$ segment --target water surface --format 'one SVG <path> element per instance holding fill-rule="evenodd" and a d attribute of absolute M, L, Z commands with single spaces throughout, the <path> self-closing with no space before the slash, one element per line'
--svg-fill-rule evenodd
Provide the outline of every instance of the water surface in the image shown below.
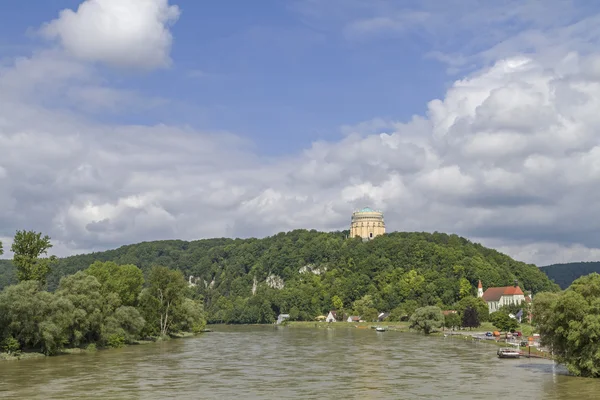
<path fill-rule="evenodd" d="M 197 337 L 86 354 L 61 356 L 0 363 L 0 398 L 19 399 L 227 399 L 235 398 L 254 399 L 308 398 L 331 399 L 496 399 L 507 397 L 525 399 L 599 399 L 600 380 L 570 377 L 548 360 L 498 360 L 495 346 L 475 343 L 459 338 L 430 337 L 389 331 L 380 333 L 367 329 L 314 329 L 267 326 L 213 326 L 214 331 Z"/>

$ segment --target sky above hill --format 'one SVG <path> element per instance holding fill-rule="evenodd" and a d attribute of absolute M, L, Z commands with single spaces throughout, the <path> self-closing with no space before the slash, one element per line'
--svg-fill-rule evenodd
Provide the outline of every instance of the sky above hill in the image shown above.
<path fill-rule="evenodd" d="M 586 0 L 446 0 L 265 0 L 261 1 L 131 0 L 7 0 L 0 3 L 0 225 L 0 237 L 6 251 L 16 229 L 39 230 L 53 237 L 53 254 L 64 255 L 105 249 L 146 240 L 221 237 L 260 237 L 297 228 L 325 230 L 348 229 L 352 210 L 367 205 L 384 211 L 387 230 L 453 232 L 527 262 L 548 263 L 600 259 L 600 65 L 600 4 Z"/>

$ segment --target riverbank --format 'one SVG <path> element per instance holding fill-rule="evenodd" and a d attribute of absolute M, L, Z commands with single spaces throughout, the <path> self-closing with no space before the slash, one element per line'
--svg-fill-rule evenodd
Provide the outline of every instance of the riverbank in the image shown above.
<path fill-rule="evenodd" d="M 281 325 L 293 328 L 310 328 L 333 329 L 369 329 L 376 326 L 384 327 L 388 330 L 393 331 L 406 332 L 410 331 L 408 322 L 385 322 L 381 323 L 367 322 L 350 323 L 346 322 L 338 322 L 330 323 L 326 322 L 304 321 L 287 321 Z"/>
<path fill-rule="evenodd" d="M 485 333 L 479 332 L 451 331 L 453 332 L 437 332 L 433 335 L 441 336 L 443 334 L 447 337 L 459 337 L 474 342 L 492 345 L 498 347 L 508 347 L 518 349 L 521 351 L 524 356 L 531 356 L 533 357 L 554 360 L 554 358 L 552 354 L 536 346 L 516 346 L 515 343 L 521 344 L 519 343 L 526 340 L 512 340 L 507 341 L 503 338 L 489 337 L 485 336 Z"/>
<path fill-rule="evenodd" d="M 54 355 L 48 356 L 40 352 L 34 351 L 21 351 L 13 353 L 0 352 L 0 361 L 14 361 L 59 356 L 88 353 L 113 349 L 115 347 L 98 347 L 94 344 L 90 344 L 85 347 L 73 347 L 61 349 L 61 351 Z M 206 329 L 201 332 L 196 333 L 190 332 L 180 332 L 171 334 L 169 338 L 155 337 L 149 338 L 145 340 L 139 340 L 123 346 L 121 347 L 126 347 L 151 344 L 166 340 L 178 339 L 192 337 L 207 332 L 211 331 Z"/>
<path fill-rule="evenodd" d="M 345 322 L 338 322 L 330 323 L 326 322 L 304 321 L 289 321 L 279 326 L 286 326 L 292 328 L 344 329 L 372 329 L 377 326 L 384 327 L 387 331 L 406 332 L 410 332 L 409 322 L 384 322 L 380 323 L 368 322 L 351 323 Z M 430 335 L 435 336 L 458 337 L 475 342 L 483 343 L 499 347 L 517 347 L 501 338 L 491 337 L 486 336 L 486 332 L 493 332 L 499 330 L 489 322 L 484 322 L 476 331 L 470 330 L 448 330 L 436 331 Z M 541 350 L 537 347 L 525 346 L 517 346 L 525 355 L 548 359 L 553 359 L 552 355 L 547 351 Z M 521 324 L 520 329 L 523 336 L 519 339 L 519 343 L 524 338 L 532 335 L 533 327 L 528 324 Z"/>

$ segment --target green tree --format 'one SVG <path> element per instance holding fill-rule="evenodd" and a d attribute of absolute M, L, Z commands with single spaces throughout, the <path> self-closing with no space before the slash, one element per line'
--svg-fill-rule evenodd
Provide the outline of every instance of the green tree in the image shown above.
<path fill-rule="evenodd" d="M 290 320 L 295 321 L 299 319 L 300 314 L 300 310 L 295 306 L 293 306 L 290 310 L 289 312 Z"/>
<path fill-rule="evenodd" d="M 553 306 L 558 299 L 560 295 L 559 293 L 547 292 L 541 292 L 536 295 L 532 305 L 532 312 L 533 316 L 532 323 L 537 327 L 543 326 L 546 327 L 551 319 L 553 311 Z"/>
<path fill-rule="evenodd" d="M 68 300 L 42 290 L 40 282 L 29 280 L 6 288 L 0 294 L 0 336 L 5 338 L 12 337 L 19 342 L 20 348 L 38 348 L 47 355 L 56 354 L 68 341 L 68 329 L 72 322 L 73 311 L 74 307 Z"/>
<path fill-rule="evenodd" d="M 9 336 L 3 340 L 0 344 L 0 349 L 4 350 L 6 353 L 10 354 L 14 354 L 19 353 L 20 349 L 20 342 L 11 336 Z"/>
<path fill-rule="evenodd" d="M 418 307 L 418 302 L 414 300 L 407 300 L 399 305 L 399 306 L 393 309 L 390 314 L 390 320 L 395 321 L 399 321 L 409 319 Z"/>
<path fill-rule="evenodd" d="M 129 306 L 121 306 L 104 319 L 100 335 L 102 343 L 110 347 L 119 347 L 123 344 L 131 343 L 138 339 L 141 332 L 145 324 L 145 321 L 136 308 Z"/>
<path fill-rule="evenodd" d="M 0 255 L 3 255 L 4 253 L 3 248 L 2 241 L 0 241 Z"/>
<path fill-rule="evenodd" d="M 469 329 L 473 328 L 478 327 L 480 326 L 480 322 L 478 314 L 478 312 L 475 307 L 469 306 L 463 311 L 462 318 L 462 327 L 469 328 Z"/>
<path fill-rule="evenodd" d="M 461 299 L 470 296 L 472 296 L 473 289 L 470 282 L 465 278 L 464 277 L 459 280 L 459 296 Z"/>
<path fill-rule="evenodd" d="M 119 297 L 121 305 L 126 306 L 136 306 L 144 281 L 143 272 L 137 266 L 129 264 L 125 265 L 119 265 L 112 261 L 104 262 L 96 261 L 85 270 L 86 274 L 90 275 L 95 277 L 101 285 L 101 290 L 103 294 L 114 293 Z"/>
<path fill-rule="evenodd" d="M 410 329 L 415 329 L 421 331 L 426 334 L 430 334 L 435 328 L 440 328 L 443 323 L 443 316 L 442 312 L 440 308 L 435 306 L 425 306 L 417 309 L 410 318 Z"/>
<path fill-rule="evenodd" d="M 507 332 L 514 332 L 519 326 L 519 322 L 515 319 L 510 317 L 506 312 L 500 311 L 496 311 L 490 315 L 490 320 L 496 328 L 497 327 L 500 331 Z"/>
<path fill-rule="evenodd" d="M 451 313 L 447 315 L 444 315 L 444 327 L 449 329 L 453 329 L 460 326 L 461 325 L 461 321 L 460 317 L 458 313 Z"/>
<path fill-rule="evenodd" d="M 540 333 L 542 345 L 548 346 L 556 357 L 558 362 L 565 364 L 569 371 L 575 375 L 590 377 L 600 377 L 600 353 L 598 349 L 598 338 L 600 334 L 600 275 L 596 273 L 576 279 L 567 290 L 558 295 L 539 294 L 535 296 L 533 304 L 534 319 Z"/>
<path fill-rule="evenodd" d="M 180 307 L 176 308 L 177 315 L 175 316 L 176 324 L 175 330 L 197 333 L 201 332 L 206 327 L 206 321 L 203 303 L 201 300 L 194 300 L 189 298 L 185 298 Z"/>
<path fill-rule="evenodd" d="M 366 321 L 374 321 L 377 317 L 378 313 L 374 306 L 374 302 L 371 295 L 364 295 L 361 299 L 357 300 L 353 303 L 353 309 L 355 314 L 359 316 Z"/>
<path fill-rule="evenodd" d="M 171 333 L 176 323 L 177 309 L 184 301 L 187 284 L 181 271 L 172 270 L 166 267 L 159 266 L 155 266 L 150 271 L 148 278 L 148 287 L 141 292 L 140 299 L 142 304 L 143 316 L 150 325 L 150 331 L 158 332 L 161 336 L 165 336 Z"/>
<path fill-rule="evenodd" d="M 345 312 L 344 308 L 344 304 L 342 300 L 339 296 L 335 295 L 332 297 L 332 301 L 333 309 L 337 311 L 337 314 L 339 318 L 343 318 Z"/>
<path fill-rule="evenodd" d="M 469 296 L 462 299 L 453 306 L 461 316 L 461 320 L 462 320 L 464 312 L 467 308 L 471 307 L 477 311 L 477 317 L 480 322 L 485 322 L 489 320 L 489 308 L 486 302 L 481 298 Z"/>
<path fill-rule="evenodd" d="M 97 341 L 101 338 L 101 332 L 105 317 L 112 313 L 118 304 L 118 300 L 114 292 L 107 295 L 100 292 L 101 286 L 94 276 L 88 275 L 82 271 L 76 272 L 76 274 L 64 277 L 61 280 L 56 295 L 66 299 L 74 306 L 71 323 L 69 329 L 69 340 L 73 345 L 78 346 L 84 343 L 89 343 Z"/>
<path fill-rule="evenodd" d="M 341 310 L 343 307 L 343 302 L 339 296 L 335 295 L 334 295 L 332 299 L 332 302 L 334 309 L 339 310 Z"/>
<path fill-rule="evenodd" d="M 11 250 L 14 254 L 13 262 L 17 269 L 17 277 L 20 281 L 35 280 L 40 282 L 45 285 L 47 276 L 51 269 L 51 265 L 57 260 L 55 256 L 41 258 L 52 246 L 49 236 L 42 236 L 42 234 L 32 231 L 16 231 Z"/>

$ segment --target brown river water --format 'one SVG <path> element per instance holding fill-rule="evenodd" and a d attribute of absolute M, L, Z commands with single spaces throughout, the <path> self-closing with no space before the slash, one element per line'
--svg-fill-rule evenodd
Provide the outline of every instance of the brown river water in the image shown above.
<path fill-rule="evenodd" d="M 564 369 L 547 360 L 531 359 L 498 359 L 493 345 L 472 342 L 461 338 L 425 337 L 417 334 L 393 332 L 378 332 L 368 329 L 319 329 L 266 326 L 212 326 L 213 332 L 190 338 L 77 355 L 69 355 L 27 360 L 0 362 L 0 398 L 17 399 L 283 399 L 291 398 L 348 399 L 493 399 L 509 398 L 530 399 L 600 399 L 600 379 L 575 378 L 565 374 Z"/>

